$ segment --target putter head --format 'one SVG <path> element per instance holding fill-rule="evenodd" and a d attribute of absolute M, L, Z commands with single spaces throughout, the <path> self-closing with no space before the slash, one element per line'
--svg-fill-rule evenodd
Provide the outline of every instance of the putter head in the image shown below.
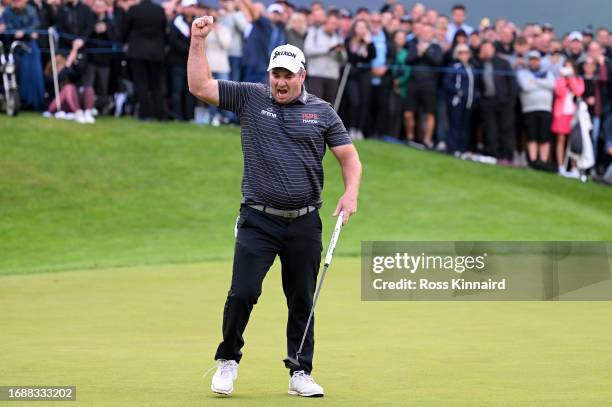
<path fill-rule="evenodd" d="M 294 358 L 288 357 L 283 360 L 286 368 L 290 370 L 300 370 L 300 364 L 297 358 Z"/>

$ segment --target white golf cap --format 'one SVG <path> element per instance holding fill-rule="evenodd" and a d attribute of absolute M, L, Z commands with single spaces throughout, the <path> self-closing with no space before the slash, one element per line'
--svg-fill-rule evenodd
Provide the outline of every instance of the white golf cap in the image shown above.
<path fill-rule="evenodd" d="M 182 0 L 180 4 L 182 8 L 183 7 L 189 7 L 194 6 L 198 4 L 198 1 L 196 0 Z"/>
<path fill-rule="evenodd" d="M 275 12 L 281 14 L 285 11 L 284 10 L 282 6 L 280 4 L 276 3 L 271 3 L 267 8 L 267 13 L 270 14 L 274 13 Z"/>
<path fill-rule="evenodd" d="M 541 59 L 541 55 L 539 51 L 535 50 L 532 50 L 528 52 L 527 57 L 529 59 Z"/>
<path fill-rule="evenodd" d="M 276 47 L 272 52 L 268 68 L 269 71 L 275 68 L 284 68 L 296 74 L 300 69 L 305 68 L 305 57 L 302 51 L 298 47 L 288 44 Z"/>
<path fill-rule="evenodd" d="M 582 42 L 583 40 L 583 36 L 580 32 L 576 31 L 574 31 L 569 34 L 569 39 L 570 41 L 574 41 L 574 40 Z"/>

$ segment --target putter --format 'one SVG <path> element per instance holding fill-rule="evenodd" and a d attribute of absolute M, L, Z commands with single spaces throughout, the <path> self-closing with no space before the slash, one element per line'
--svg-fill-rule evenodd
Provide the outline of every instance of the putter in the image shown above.
<path fill-rule="evenodd" d="M 339 235 L 343 225 L 344 212 L 340 212 L 334 229 L 324 262 L 322 274 L 314 298 L 309 316 L 299 348 L 295 355 L 295 359 L 289 356 L 283 360 L 285 367 L 291 370 L 299 370 L 300 366 L 299 357 L 302 351 L 306 335 L 313 316 L 314 311 L 322 286 L 327 270 L 331 262 L 334 250 L 339 237 Z"/>

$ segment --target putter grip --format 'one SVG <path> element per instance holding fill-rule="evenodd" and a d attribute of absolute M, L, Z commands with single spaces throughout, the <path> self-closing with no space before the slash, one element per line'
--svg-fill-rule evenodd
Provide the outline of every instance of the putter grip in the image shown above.
<path fill-rule="evenodd" d="M 340 212 L 335 226 L 327 252 L 324 263 L 325 266 L 328 266 L 331 262 L 333 254 L 343 223 L 344 212 Z"/>

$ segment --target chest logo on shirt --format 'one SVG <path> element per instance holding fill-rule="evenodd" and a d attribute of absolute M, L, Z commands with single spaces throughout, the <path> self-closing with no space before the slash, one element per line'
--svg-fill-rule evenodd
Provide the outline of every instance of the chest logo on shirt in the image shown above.
<path fill-rule="evenodd" d="M 272 111 L 273 109 L 269 107 L 270 108 L 264 109 L 262 109 L 260 113 L 262 115 L 273 118 L 277 118 L 277 114 Z"/>
<path fill-rule="evenodd" d="M 302 118 L 302 122 L 308 124 L 316 124 L 318 123 L 319 115 L 315 113 L 303 113 L 301 114 Z"/>

